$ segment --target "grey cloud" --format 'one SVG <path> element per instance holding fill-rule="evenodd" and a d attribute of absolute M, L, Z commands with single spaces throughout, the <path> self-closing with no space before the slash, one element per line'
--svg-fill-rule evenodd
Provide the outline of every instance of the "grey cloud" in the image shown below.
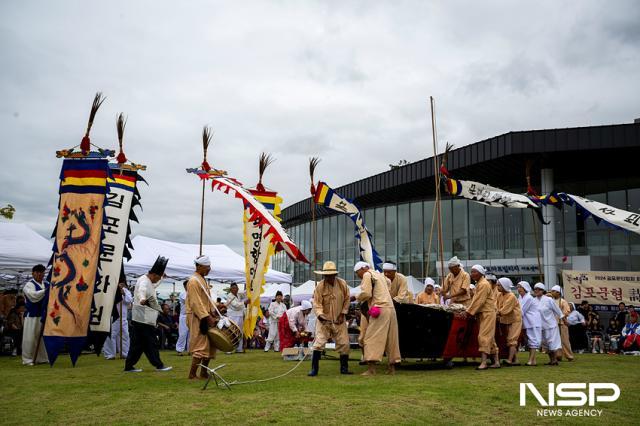
<path fill-rule="evenodd" d="M 254 2 L 250 6 L 193 1 L 176 8 L 174 1 L 93 3 L 61 0 L 53 4 L 27 0 L 0 3 L 0 149 L 0 202 L 16 205 L 16 221 L 27 223 L 45 236 L 54 228 L 60 160 L 55 158 L 55 150 L 79 144 L 94 91 L 101 90 L 109 97 L 98 114 L 91 135 L 96 145 L 116 147 L 115 117 L 121 110 L 129 116 L 124 149 L 131 160 L 149 165 L 145 175 L 151 186 L 141 188 L 143 208 L 133 233 L 186 242 L 198 242 L 200 186 L 197 178 L 184 172 L 202 161 L 200 131 L 208 123 L 216 130 L 208 161 L 252 187 L 257 181 L 257 157 L 261 151 L 273 152 L 277 160 L 264 177 L 266 185 L 280 192 L 287 205 L 308 196 L 308 156 L 321 156 L 318 177 L 338 186 L 387 169 L 389 163 L 402 159 L 413 161 L 432 155 L 428 95 L 436 97 L 440 150 L 447 140 L 459 146 L 511 130 L 622 122 L 638 116 L 636 93 L 640 92 L 640 51 L 638 40 L 638 10 L 634 2 L 540 2 L 514 5 L 498 1 L 429 3 L 415 1 L 338 3 L 318 2 Z M 241 203 L 236 199 L 207 190 L 205 241 L 242 249 Z"/>

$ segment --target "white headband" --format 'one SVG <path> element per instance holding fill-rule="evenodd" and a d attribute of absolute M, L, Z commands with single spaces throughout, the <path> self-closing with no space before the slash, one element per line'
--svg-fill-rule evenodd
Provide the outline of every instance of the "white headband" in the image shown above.
<path fill-rule="evenodd" d="M 502 286 L 504 290 L 508 292 L 512 290 L 513 285 L 512 281 L 507 277 L 503 277 L 498 279 L 498 283 Z"/>
<path fill-rule="evenodd" d="M 448 262 L 448 266 L 450 267 L 453 266 L 460 266 L 461 264 L 461 263 L 457 256 L 453 256 Z"/>
<path fill-rule="evenodd" d="M 211 264 L 210 258 L 208 256 L 204 255 L 202 255 L 195 259 L 195 264 L 205 266 L 210 266 Z"/>
<path fill-rule="evenodd" d="M 534 285 L 534 289 L 543 289 L 541 290 L 546 291 L 546 288 L 544 284 L 539 282 Z"/>
<path fill-rule="evenodd" d="M 486 274 L 485 268 L 481 265 L 477 264 L 472 266 L 471 270 L 475 270 L 481 274 L 484 275 Z"/>
<path fill-rule="evenodd" d="M 525 281 L 521 281 L 520 283 L 519 281 L 517 285 L 522 287 L 527 293 L 531 292 L 531 288 L 529 283 Z"/>
<path fill-rule="evenodd" d="M 361 269 L 364 268 L 370 268 L 370 265 L 366 262 L 362 261 L 358 261 L 354 266 L 354 272 L 356 272 Z"/>
<path fill-rule="evenodd" d="M 395 271 L 397 270 L 397 266 L 395 264 L 384 262 L 382 268 L 384 271 Z"/>
<path fill-rule="evenodd" d="M 428 277 L 424 280 L 425 287 L 429 285 L 434 286 L 435 286 L 435 282 L 432 278 Z"/>

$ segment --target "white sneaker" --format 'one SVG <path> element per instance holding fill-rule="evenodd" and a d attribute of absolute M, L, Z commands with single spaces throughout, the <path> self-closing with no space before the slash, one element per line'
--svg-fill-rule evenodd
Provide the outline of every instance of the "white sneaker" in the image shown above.
<path fill-rule="evenodd" d="M 264 351 L 267 352 L 269 351 L 271 346 L 270 343 L 267 343 L 265 346 Z"/>
<path fill-rule="evenodd" d="M 143 371 L 142 369 L 138 368 L 133 368 L 135 369 L 125 370 L 124 371 L 124 372 L 131 373 L 139 373 Z"/>
<path fill-rule="evenodd" d="M 173 367 L 171 366 L 166 366 L 162 368 L 157 368 L 156 371 L 163 372 L 171 371 Z"/>

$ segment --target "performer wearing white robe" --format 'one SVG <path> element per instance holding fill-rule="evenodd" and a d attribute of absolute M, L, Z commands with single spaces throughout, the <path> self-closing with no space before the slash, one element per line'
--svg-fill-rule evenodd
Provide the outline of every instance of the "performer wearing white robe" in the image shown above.
<path fill-rule="evenodd" d="M 287 310 L 286 306 L 282 300 L 283 298 L 282 294 L 279 290 L 276 294 L 276 300 L 270 303 L 268 308 L 269 316 L 269 332 L 264 351 L 268 352 L 272 344 L 275 352 L 279 352 L 280 348 L 280 340 L 278 330 L 278 324 L 279 320 L 286 311 Z"/>
<path fill-rule="evenodd" d="M 552 298 L 546 295 L 546 289 L 543 283 L 537 283 L 534 287 L 534 292 L 536 296 L 534 300 L 538 307 L 541 324 L 542 337 L 541 344 L 548 348 L 548 354 L 551 361 L 546 365 L 558 365 L 557 356 L 557 351 L 562 349 L 561 340 L 558 323 L 559 320 L 563 320 L 564 315 Z"/>
<path fill-rule="evenodd" d="M 24 316 L 23 329 L 22 352 L 22 361 L 23 365 L 31 365 L 48 362 L 48 358 L 43 340 L 41 334 L 42 327 L 41 318 L 43 311 L 45 308 L 44 303 L 45 289 L 49 284 L 44 281 L 45 266 L 41 265 L 35 265 L 32 270 L 32 279 L 25 284 L 23 291 L 25 298 L 26 311 Z M 38 352 L 36 357 L 36 346 L 38 346 Z M 37 341 L 40 336 L 39 346 Z"/>
<path fill-rule="evenodd" d="M 522 281 L 517 284 L 517 290 L 519 294 L 519 301 L 522 312 L 522 323 L 526 333 L 528 341 L 529 355 L 529 361 L 524 365 L 529 366 L 536 365 L 536 351 L 540 348 L 541 334 L 541 320 L 537 305 L 530 293 L 531 289 L 529 283 L 525 281 Z"/>
<path fill-rule="evenodd" d="M 176 345 L 176 350 L 178 355 L 182 355 L 189 350 L 188 344 L 189 340 L 189 329 L 187 324 L 186 303 L 185 305 L 186 297 L 186 290 L 184 290 L 179 293 L 178 300 L 180 306 L 180 310 L 178 332 L 178 339 Z M 188 281 L 183 282 L 185 288 Z"/>
<path fill-rule="evenodd" d="M 112 322 L 111 327 L 111 332 L 110 337 L 107 338 L 103 346 L 103 354 L 106 360 L 114 360 L 118 351 L 124 359 L 127 357 L 130 345 L 129 336 L 129 332 L 128 313 L 129 307 L 133 301 L 133 297 L 130 291 L 121 282 L 122 299 L 122 303 L 117 303 L 116 308 L 120 316 L 120 317 Z M 122 350 L 120 347 L 120 332 L 122 328 Z"/>
<path fill-rule="evenodd" d="M 237 324 L 240 329 L 243 329 L 244 315 L 245 306 L 246 302 L 243 302 L 238 293 L 238 288 L 237 284 L 233 283 L 230 287 L 230 292 L 227 298 L 227 314 L 229 318 Z M 239 339 L 239 343 L 235 351 L 239 353 L 244 352 L 243 349 L 244 338 Z"/>

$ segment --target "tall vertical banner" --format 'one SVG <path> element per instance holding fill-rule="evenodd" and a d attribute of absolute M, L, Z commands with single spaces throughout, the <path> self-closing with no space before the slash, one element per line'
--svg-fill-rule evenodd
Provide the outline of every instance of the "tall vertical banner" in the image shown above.
<path fill-rule="evenodd" d="M 81 351 L 87 335 L 91 309 L 99 264 L 99 259 L 103 234 L 104 208 L 108 185 L 107 180 L 110 175 L 107 159 L 85 159 L 81 160 L 65 159 L 60 176 L 60 188 L 59 213 L 54 238 L 51 279 L 43 337 L 51 366 L 60 352 L 66 344 L 74 365 Z"/>
<path fill-rule="evenodd" d="M 381 270 L 382 259 L 380 258 L 373 245 L 372 236 L 370 232 L 365 225 L 363 216 L 358 206 L 352 201 L 343 197 L 337 193 L 324 182 L 319 182 L 315 192 L 314 199 L 315 203 L 335 211 L 347 214 L 354 224 L 356 233 L 356 238 L 359 242 L 360 259 L 368 263 L 377 270 Z"/>
<path fill-rule="evenodd" d="M 137 221 L 132 209 L 134 205 L 139 205 L 139 194 L 136 187 L 137 181 L 141 178 L 136 171 L 128 170 L 112 170 L 112 178 L 108 179 L 109 191 L 106 198 L 105 219 L 103 227 L 104 238 L 100 255 L 100 278 L 95 287 L 90 320 L 90 330 L 96 332 L 109 333 L 111 329 L 111 315 L 118 286 L 119 279 L 124 257 L 130 258 L 130 254 L 127 248 L 130 232 L 130 220 Z M 111 169 L 118 168 L 117 163 Z"/>
<path fill-rule="evenodd" d="M 267 233 L 267 225 L 260 225 L 260 220 L 256 219 L 252 220 L 252 212 L 246 204 L 243 216 L 246 284 L 246 292 L 249 303 L 243 326 L 245 336 L 252 336 L 257 321 L 262 315 L 260 304 L 260 298 L 265 282 L 265 275 L 269 267 L 271 257 L 275 252 L 275 246 L 271 243 L 272 235 Z M 280 207 L 282 200 L 276 192 L 247 189 L 250 194 L 265 207 L 267 211 L 279 221 Z"/>

